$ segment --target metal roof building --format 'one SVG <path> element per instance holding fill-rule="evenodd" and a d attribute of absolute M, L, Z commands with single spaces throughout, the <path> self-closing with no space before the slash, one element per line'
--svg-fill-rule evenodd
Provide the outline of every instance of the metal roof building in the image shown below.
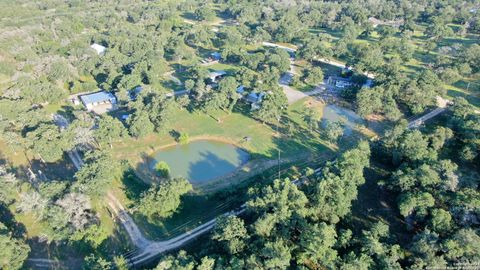
<path fill-rule="evenodd" d="M 96 106 L 102 104 L 115 104 L 116 102 L 116 98 L 112 93 L 104 91 L 100 91 L 100 92 L 93 93 L 80 96 L 80 98 L 82 102 L 88 110 L 92 110 L 94 106 Z"/>

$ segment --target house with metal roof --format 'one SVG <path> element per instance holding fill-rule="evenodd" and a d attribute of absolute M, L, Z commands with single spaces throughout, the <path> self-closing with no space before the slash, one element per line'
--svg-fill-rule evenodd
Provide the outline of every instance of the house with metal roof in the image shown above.
<path fill-rule="evenodd" d="M 117 103 L 117 99 L 116 98 L 112 93 L 105 91 L 99 91 L 99 92 L 88 94 L 82 95 L 81 94 L 80 99 L 84 105 L 87 109 L 87 110 L 91 111 L 95 109 L 95 107 L 103 105 L 112 105 Z"/>
<path fill-rule="evenodd" d="M 106 49 L 107 48 L 99 44 L 95 43 L 93 43 L 90 47 L 96 51 L 98 55 L 100 55 L 104 53 Z"/>
<path fill-rule="evenodd" d="M 219 71 L 214 71 L 209 73 L 209 78 L 212 83 L 214 83 L 218 81 L 220 79 L 227 74 L 226 72 L 222 70 L 217 70 Z"/>
<path fill-rule="evenodd" d="M 213 61 L 219 61 L 221 58 L 221 54 L 218 52 L 212 52 L 210 55 L 210 59 Z"/>
<path fill-rule="evenodd" d="M 350 78 L 346 78 L 335 76 L 329 76 L 327 80 L 328 85 L 332 85 L 338 88 L 347 88 L 355 85 L 355 84 Z"/>
<path fill-rule="evenodd" d="M 237 87 L 236 92 L 241 95 L 243 95 L 245 92 L 245 87 L 243 85 L 239 85 L 241 86 Z"/>
<path fill-rule="evenodd" d="M 265 97 L 266 93 L 264 92 L 256 93 L 258 92 L 252 92 L 248 94 L 245 99 L 247 102 L 251 103 L 251 110 L 256 110 L 260 108 L 262 102 L 264 97 Z"/>

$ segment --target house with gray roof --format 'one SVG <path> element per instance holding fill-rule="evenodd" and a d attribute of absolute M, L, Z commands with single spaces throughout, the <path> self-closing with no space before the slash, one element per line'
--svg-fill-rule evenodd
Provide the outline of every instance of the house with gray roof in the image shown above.
<path fill-rule="evenodd" d="M 116 98 L 112 93 L 105 91 L 101 91 L 93 93 L 82 95 L 81 94 L 80 99 L 85 107 L 90 111 L 95 110 L 96 107 L 103 105 L 112 105 L 109 107 L 113 107 L 113 105 L 117 103 L 117 99 Z"/>
<path fill-rule="evenodd" d="M 210 72 L 209 74 L 209 78 L 212 83 L 214 83 L 216 82 L 227 74 L 225 71 L 221 70 L 217 70 L 217 71 Z"/>

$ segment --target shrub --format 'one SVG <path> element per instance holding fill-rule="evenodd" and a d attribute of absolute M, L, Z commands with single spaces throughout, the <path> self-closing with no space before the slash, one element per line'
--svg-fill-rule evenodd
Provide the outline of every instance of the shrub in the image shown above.
<path fill-rule="evenodd" d="M 179 135 L 178 140 L 178 142 L 181 144 L 187 144 L 189 141 L 189 135 L 187 133 L 183 132 Z"/>
<path fill-rule="evenodd" d="M 158 176 L 165 178 L 169 178 L 170 174 L 170 169 L 168 164 L 164 161 L 159 161 L 155 166 L 155 170 Z"/>

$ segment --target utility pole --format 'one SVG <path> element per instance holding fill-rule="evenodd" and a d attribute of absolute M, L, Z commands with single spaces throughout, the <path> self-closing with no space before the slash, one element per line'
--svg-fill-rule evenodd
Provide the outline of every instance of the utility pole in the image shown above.
<path fill-rule="evenodd" d="M 277 163 L 278 167 L 278 179 L 280 180 L 280 151 L 280 147 L 279 145 L 277 149 L 278 155 Z M 278 120 L 276 121 L 278 121 L 276 126 L 276 130 L 278 138 L 280 139 L 279 128 L 280 121 L 280 117 L 276 119 Z"/>

